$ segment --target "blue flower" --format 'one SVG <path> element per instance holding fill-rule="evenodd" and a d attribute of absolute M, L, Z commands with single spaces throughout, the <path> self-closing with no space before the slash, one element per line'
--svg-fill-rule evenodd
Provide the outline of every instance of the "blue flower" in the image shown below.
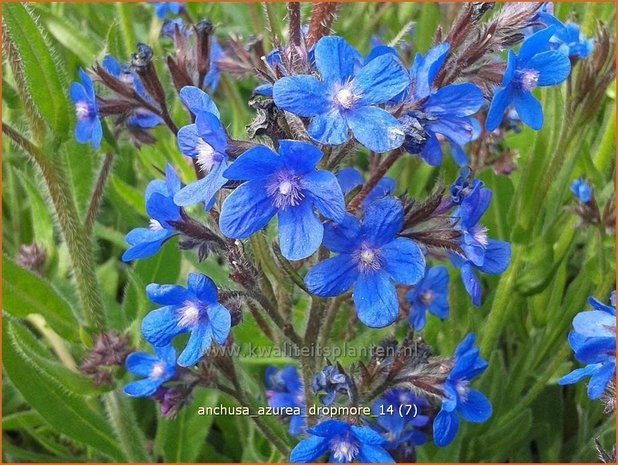
<path fill-rule="evenodd" d="M 307 430 L 312 436 L 299 442 L 291 452 L 290 461 L 294 463 L 305 463 L 314 462 L 325 453 L 329 453 L 329 462 L 346 463 L 356 460 L 366 463 L 394 463 L 393 459 L 383 447 L 387 441 L 377 432 L 366 426 L 354 426 L 339 420 L 326 420 Z"/>
<path fill-rule="evenodd" d="M 399 304 L 395 284 L 412 285 L 418 283 L 423 276 L 425 268 L 425 259 L 421 250 L 415 242 L 407 238 L 397 237 L 403 226 L 403 207 L 399 199 L 389 197 L 374 202 L 367 207 L 362 224 L 356 217 L 348 214 L 340 224 L 326 223 L 323 244 L 330 250 L 340 255 L 320 262 L 309 271 L 305 277 L 305 282 L 312 293 L 324 297 L 333 297 L 344 293 L 353 287 L 353 298 L 359 320 L 369 327 L 381 328 L 390 325 L 397 319 L 399 312 Z"/>
<path fill-rule="evenodd" d="M 164 242 L 173 236 L 175 231 L 174 222 L 182 221 L 180 208 L 173 202 L 173 197 L 180 189 L 180 181 L 170 164 L 166 164 L 166 180 L 154 180 L 148 184 L 145 195 L 146 203 L 146 210 L 151 219 L 148 228 L 135 228 L 127 234 L 125 240 L 131 247 L 122 255 L 122 260 L 126 262 L 138 259 L 147 258 L 156 254 Z"/>
<path fill-rule="evenodd" d="M 339 145 L 348 141 L 350 129 L 356 140 L 369 149 L 379 153 L 385 152 L 399 147 L 405 138 L 400 124 L 394 116 L 377 106 L 385 103 L 409 86 L 409 78 L 399 60 L 391 54 L 380 55 L 358 70 L 356 65 L 360 55 L 345 40 L 336 36 L 327 36 L 319 40 L 314 49 L 316 67 L 321 76 L 321 80 L 312 75 L 302 75 L 283 77 L 273 85 L 274 102 L 280 108 L 302 117 L 312 118 L 308 130 L 310 136 L 324 145 Z"/>
<path fill-rule="evenodd" d="M 292 436 L 296 436 L 304 432 L 306 425 L 306 421 L 304 417 L 305 409 L 305 397 L 303 384 L 298 372 L 294 366 L 288 366 L 280 370 L 273 367 L 267 370 L 266 377 L 268 405 L 274 408 L 283 408 L 288 407 L 301 409 L 301 415 L 292 415 L 289 427 L 289 432 Z"/>
<path fill-rule="evenodd" d="M 436 166 L 441 164 L 443 155 L 440 141 L 444 139 L 449 142 L 451 153 L 456 163 L 461 166 L 468 165 L 468 160 L 462 146 L 477 138 L 480 132 L 480 128 L 477 120 L 471 117 L 479 110 L 484 103 L 484 97 L 480 88 L 471 83 L 451 84 L 436 90 L 433 89 L 434 80 L 441 69 L 447 56 L 450 47 L 448 43 L 442 43 L 429 50 L 425 56 L 418 53 L 410 70 L 413 90 L 407 98 L 411 103 L 415 103 L 418 107 L 407 115 L 426 121 L 423 125 L 428 137 L 420 153 L 422 158 L 431 165 Z M 405 144 L 406 148 L 412 153 L 416 153 L 416 144 Z"/>
<path fill-rule="evenodd" d="M 350 379 L 345 373 L 341 373 L 337 367 L 329 364 L 321 371 L 316 374 L 312 381 L 312 391 L 317 394 L 324 391 L 326 395 L 320 397 L 320 401 L 323 405 L 330 406 L 335 400 L 337 393 L 346 393 L 351 400 L 351 394 L 352 384 Z"/>
<path fill-rule="evenodd" d="M 204 201 L 208 209 L 213 205 L 217 192 L 226 184 L 227 179 L 223 174 L 227 167 L 228 156 L 226 152 L 228 143 L 226 132 L 219 119 L 220 115 L 216 105 L 206 93 L 197 87 L 185 86 L 180 90 L 180 98 L 190 111 L 196 116 L 195 123 L 183 127 L 178 131 L 177 142 L 181 152 L 185 155 L 194 158 L 201 171 L 207 174 L 201 179 L 189 184 L 178 192 L 174 197 L 174 202 L 180 206 L 192 205 Z"/>
<path fill-rule="evenodd" d="M 457 222 L 457 227 L 462 233 L 460 245 L 465 255 L 464 257 L 454 253 L 449 254 L 453 265 L 460 269 L 463 282 L 466 290 L 471 297 L 474 305 L 479 306 L 481 302 L 481 286 L 479 280 L 474 271 L 475 268 L 486 274 L 500 274 L 505 271 L 509 264 L 511 255 L 511 247 L 509 243 L 490 239 L 487 236 L 487 229 L 478 223 L 488 208 L 492 197 L 492 192 L 483 186 L 482 182 L 475 180 L 466 196 L 453 216 Z"/>
<path fill-rule="evenodd" d="M 571 66 L 569 58 L 559 51 L 549 50 L 549 41 L 555 32 L 555 27 L 551 26 L 532 35 L 523 42 L 518 55 L 512 50 L 509 51 L 508 62 L 503 78 L 502 88 L 495 93 L 487 116 L 486 127 L 489 132 L 498 128 L 509 105 L 513 105 L 522 121 L 533 129 L 538 131 L 543 125 L 543 112 L 540 102 L 533 96 L 532 91 L 539 86 L 551 86 L 559 84 L 568 78 L 571 70 Z"/>
<path fill-rule="evenodd" d="M 132 353 L 127 357 L 126 366 L 129 372 L 145 379 L 131 382 L 124 387 L 124 391 L 127 395 L 137 397 L 145 397 L 153 395 L 159 388 L 164 383 L 169 380 L 175 375 L 176 367 L 176 352 L 172 345 L 168 345 L 154 348 L 156 355 L 139 352 Z"/>
<path fill-rule="evenodd" d="M 424 399 L 417 397 L 410 391 L 404 389 L 396 388 L 388 391 L 372 405 L 372 412 L 377 418 L 376 429 L 387 438 L 388 443 L 384 448 L 391 450 L 406 446 L 423 445 L 427 440 L 426 435 L 416 429 L 426 426 L 429 421 L 427 416 L 420 413 L 423 408 L 429 407 L 429 403 Z"/>
<path fill-rule="evenodd" d="M 433 433 L 434 443 L 440 447 L 446 446 L 452 442 L 459 428 L 459 415 L 468 422 L 481 423 L 487 420 L 492 414 L 492 407 L 488 399 L 479 391 L 470 388 L 470 381 L 484 371 L 488 365 L 480 356 L 478 347 L 474 347 L 475 335 L 470 333 L 460 344 L 455 351 L 454 364 L 444 384 L 444 391 L 441 408 L 433 423 Z"/>
<path fill-rule="evenodd" d="M 588 301 L 595 310 L 579 312 L 572 321 L 574 330 L 570 332 L 568 339 L 578 361 L 587 365 L 583 368 L 576 369 L 559 380 L 559 384 L 563 385 L 575 383 L 586 377 L 590 376 L 588 387 L 588 396 L 592 399 L 598 399 L 602 395 L 610 381 L 614 380 L 616 369 L 616 323 L 615 290 L 612 294 L 612 306 L 605 305 L 591 296 Z"/>
<path fill-rule="evenodd" d="M 113 57 L 108 55 L 104 57 L 102 64 L 107 73 L 133 88 L 138 95 L 148 102 L 155 106 L 157 105 L 152 98 L 146 91 L 138 75 L 130 69 L 130 66 L 126 64 L 123 66 Z M 127 124 L 146 129 L 151 128 L 163 123 L 163 121 L 159 116 L 152 112 L 143 108 L 139 107 L 133 110 L 127 118 Z"/>
<path fill-rule="evenodd" d="M 146 340 L 155 346 L 168 345 L 178 334 L 191 333 L 188 341 L 178 360 L 179 366 L 188 367 L 195 365 L 209 349 L 213 339 L 220 344 L 224 344 L 229 334 L 231 323 L 230 311 L 216 301 L 218 293 L 215 284 L 210 278 L 202 274 L 190 273 L 188 279 L 188 288 L 176 285 L 169 285 L 149 284 L 146 289 L 149 299 L 153 302 L 165 306 L 150 312 L 144 319 L 142 323 L 142 332 Z"/>
<path fill-rule="evenodd" d="M 549 41 L 552 48 L 557 50 L 569 57 L 582 59 L 588 57 L 592 52 L 594 48 L 594 40 L 585 36 L 581 31 L 579 25 L 571 22 L 564 24 L 550 13 L 540 12 L 538 16 L 541 21 L 549 26 L 553 25 L 556 29 L 554 34 Z"/>
<path fill-rule="evenodd" d="M 227 179 L 248 181 L 237 188 L 227 197 L 222 206 L 220 220 L 220 227 L 223 234 L 231 238 L 240 239 L 248 237 L 265 227 L 274 215 L 278 215 L 279 242 L 283 255 L 290 260 L 298 260 L 308 257 L 316 251 L 322 242 L 324 229 L 314 210 L 314 206 L 324 216 L 335 221 L 342 221 L 345 212 L 344 199 L 336 177 L 328 171 L 315 169 L 317 164 L 323 156 L 322 152 L 311 144 L 290 140 L 279 140 L 279 156 L 265 146 L 253 147 L 238 157 L 224 173 Z"/>
<path fill-rule="evenodd" d="M 410 304 L 411 308 L 409 319 L 411 325 L 417 331 L 423 329 L 426 323 L 426 313 L 427 311 L 442 319 L 446 319 L 449 313 L 448 296 L 449 275 L 448 270 L 445 266 L 436 266 L 427 269 L 423 278 L 416 286 L 407 293 L 406 298 Z"/>
<path fill-rule="evenodd" d="M 219 84 L 221 75 L 218 63 L 220 60 L 224 58 L 225 54 L 223 49 L 215 37 L 213 36 L 211 40 L 210 67 L 208 72 L 204 78 L 203 85 L 204 88 L 210 89 L 211 92 L 215 92 Z"/>
<path fill-rule="evenodd" d="M 368 194 L 363 201 L 362 205 L 363 209 L 373 202 L 382 198 L 395 194 L 396 190 L 396 182 L 393 178 L 387 177 L 382 177 L 372 190 Z M 356 168 L 347 167 L 340 170 L 337 174 L 337 179 L 345 196 L 357 187 L 363 184 L 364 180 L 362 175 Z"/>
<path fill-rule="evenodd" d="M 168 14 L 175 15 L 180 14 L 184 7 L 183 3 L 179 2 L 147 2 L 150 4 L 155 6 L 155 11 L 157 16 L 161 19 L 165 19 Z"/>
<path fill-rule="evenodd" d="M 75 107 L 77 122 L 75 133 L 76 140 L 83 144 L 91 142 L 93 149 L 99 149 L 102 136 L 102 127 L 98 112 L 98 109 L 94 87 L 91 78 L 80 67 L 79 72 L 82 83 L 72 82 L 70 89 L 70 95 Z"/>
<path fill-rule="evenodd" d="M 571 191 L 579 201 L 586 204 L 591 201 L 593 192 L 591 187 L 582 177 L 573 181 L 570 187 Z"/>

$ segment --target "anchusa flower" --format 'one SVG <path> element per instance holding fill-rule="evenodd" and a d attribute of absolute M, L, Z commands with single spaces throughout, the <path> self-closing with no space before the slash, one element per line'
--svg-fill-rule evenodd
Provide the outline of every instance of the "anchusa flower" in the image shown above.
<path fill-rule="evenodd" d="M 212 99 L 201 89 L 191 86 L 185 86 L 180 92 L 180 97 L 184 104 L 195 116 L 195 123 L 182 127 L 177 134 L 177 142 L 181 152 L 185 155 L 193 158 L 204 177 L 188 185 L 175 194 L 174 200 L 177 205 L 184 206 L 204 202 L 209 210 L 214 202 L 216 193 L 226 184 L 227 180 L 223 173 L 227 167 L 227 134 L 219 119 L 219 111 Z"/>
<path fill-rule="evenodd" d="M 145 195 L 146 203 L 146 211 L 151 218 L 148 228 L 136 228 L 128 233 L 125 240 L 131 247 L 121 256 L 124 261 L 147 258 L 156 254 L 160 249 L 163 243 L 172 237 L 176 230 L 173 223 L 182 221 L 180 208 L 173 201 L 174 195 L 180 190 L 181 184 L 179 179 L 171 165 L 166 164 L 166 180 L 154 180 L 148 184 Z"/>
<path fill-rule="evenodd" d="M 304 417 L 305 407 L 305 397 L 303 384 L 297 369 L 293 366 L 288 366 L 279 370 L 273 367 L 269 368 L 266 373 L 266 396 L 268 400 L 268 406 L 275 408 L 297 408 L 301 410 L 301 415 L 291 415 L 289 427 L 289 434 L 295 437 L 305 431 L 306 425 L 306 421 Z"/>
<path fill-rule="evenodd" d="M 507 67 L 503 77 L 502 86 L 494 95 L 487 117 L 486 124 L 487 131 L 493 131 L 499 126 L 509 105 L 513 105 L 523 123 L 538 131 L 543 125 L 543 111 L 540 103 L 532 93 L 536 87 L 553 86 L 561 83 L 569 76 L 571 69 L 569 57 L 556 50 L 550 50 L 549 42 L 555 31 L 555 26 L 550 26 L 532 35 L 524 41 L 517 56 L 513 50 L 509 50 Z"/>
<path fill-rule="evenodd" d="M 349 214 L 338 224 L 326 223 L 323 243 L 325 247 L 339 255 L 320 262 L 309 271 L 305 277 L 305 281 L 310 291 L 318 296 L 331 297 L 342 294 L 353 287 L 353 297 L 358 317 L 366 326 L 378 328 L 390 325 L 398 318 L 399 306 L 395 283 L 411 285 L 416 284 L 423 276 L 425 268 L 425 258 L 419 246 L 412 240 L 397 236 L 403 226 L 403 206 L 397 198 L 388 197 L 371 203 L 366 209 L 362 223 L 355 217 Z"/>
<path fill-rule="evenodd" d="M 470 387 L 471 380 L 483 372 L 488 366 L 479 354 L 479 349 L 474 346 L 475 340 L 475 334 L 469 334 L 460 344 L 455 351 L 453 367 L 444 383 L 441 409 L 433 422 L 433 438 L 436 445 L 440 447 L 446 446 L 452 442 L 459 428 L 459 415 L 466 421 L 477 423 L 485 422 L 492 415 L 492 408 L 488 399 L 480 392 Z"/>
<path fill-rule="evenodd" d="M 410 305 L 410 311 L 409 320 L 412 327 L 417 331 L 422 330 L 426 324 L 427 312 L 431 313 L 441 319 L 446 319 L 449 313 L 448 296 L 449 277 L 448 270 L 445 266 L 435 266 L 430 268 L 428 267 L 422 280 L 413 287 L 406 295 L 406 299 Z"/>
<path fill-rule="evenodd" d="M 409 153 L 418 153 L 430 165 L 437 166 L 441 164 L 443 155 L 440 141 L 445 140 L 449 143 L 452 156 L 458 165 L 464 166 L 469 162 L 462 146 L 478 137 L 481 125 L 471 116 L 477 113 L 484 103 L 484 97 L 480 88 L 471 83 L 452 84 L 437 89 L 433 88 L 434 80 L 442 68 L 450 47 L 448 43 L 442 43 L 429 50 L 425 56 L 418 53 L 410 70 L 412 85 L 407 104 L 410 109 L 402 120 L 405 124 L 406 139 L 404 146 Z M 426 138 L 419 140 L 415 135 L 420 129 L 426 133 Z"/>
<path fill-rule="evenodd" d="M 319 149 L 311 144 L 292 140 L 279 140 L 279 156 L 265 146 L 256 146 L 243 153 L 223 174 L 227 179 L 246 181 L 232 192 L 223 203 L 220 218 L 220 226 L 222 233 L 228 237 L 238 239 L 249 237 L 267 225 L 273 216 L 278 215 L 279 244 L 283 255 L 290 260 L 298 260 L 308 257 L 316 251 L 322 242 L 324 227 L 314 211 L 314 207 L 327 218 L 337 221 L 343 220 L 345 210 L 343 196 L 336 177 L 328 171 L 315 169 L 323 154 Z"/>
<path fill-rule="evenodd" d="M 82 83 L 72 82 L 70 89 L 70 95 L 75 107 L 77 122 L 75 133 L 76 140 L 80 143 L 84 144 L 90 142 L 94 149 L 99 149 L 103 133 L 102 126 L 98 111 L 97 98 L 92 80 L 84 70 L 80 68 L 79 72 Z"/>
<path fill-rule="evenodd" d="M 342 463 L 347 463 L 355 461 L 369 463 L 394 463 L 393 459 L 383 447 L 387 440 L 370 427 L 352 425 L 340 420 L 327 420 L 306 431 L 312 436 L 298 443 L 291 453 L 290 460 L 294 463 L 307 463 L 314 462 L 323 455 L 329 453 L 329 462 Z"/>
<path fill-rule="evenodd" d="M 231 323 L 230 313 L 225 307 L 218 303 L 217 297 L 218 293 L 216 285 L 209 277 L 202 274 L 190 273 L 188 279 L 188 288 L 176 285 L 169 285 L 149 284 L 146 289 L 149 298 L 152 302 L 165 306 L 148 313 L 142 323 L 142 332 L 146 340 L 156 347 L 168 345 L 178 334 L 191 333 L 188 341 L 177 362 L 179 366 L 188 367 L 193 366 L 204 356 L 211 346 L 213 340 L 220 344 L 224 344 L 229 334 Z"/>
<path fill-rule="evenodd" d="M 592 200 L 593 193 L 592 188 L 586 180 L 581 178 L 574 180 L 571 184 L 570 189 L 574 196 L 582 203 L 587 204 Z"/>
<path fill-rule="evenodd" d="M 616 319 L 615 290 L 612 294 L 612 306 L 606 305 L 591 296 L 588 301 L 594 310 L 579 312 L 573 320 L 573 330 L 569 334 L 568 340 L 577 360 L 587 366 L 574 370 L 560 379 L 559 384 L 564 385 L 575 383 L 586 377 L 591 377 L 588 386 L 588 396 L 592 399 L 599 399 L 602 395 L 610 382 L 615 379 L 616 367 Z"/>
<path fill-rule="evenodd" d="M 350 377 L 344 373 L 342 368 L 338 365 L 337 366 L 329 364 L 313 377 L 312 384 L 312 391 L 317 394 L 325 393 L 319 397 L 320 401 L 323 405 L 329 406 L 333 404 L 338 393 L 346 394 L 350 400 L 352 386 Z"/>
<path fill-rule="evenodd" d="M 555 32 L 549 41 L 552 48 L 557 50 L 564 54 L 570 58 L 579 59 L 587 58 L 592 52 L 594 48 L 594 39 L 588 38 L 582 33 L 579 25 L 573 22 L 563 23 L 550 13 L 541 11 L 538 15 L 540 20 L 548 26 L 555 26 Z"/>
<path fill-rule="evenodd" d="M 154 6 L 157 17 L 161 19 L 165 19 L 169 15 L 178 15 L 182 12 L 184 8 L 184 4 L 180 2 L 147 2 Z"/>
<path fill-rule="evenodd" d="M 142 379 L 128 383 L 124 388 L 124 391 L 127 395 L 135 397 L 145 397 L 154 395 L 161 386 L 167 381 L 174 377 L 176 370 L 176 351 L 170 343 L 165 346 L 154 346 L 155 355 L 139 352 L 132 353 L 127 357 L 126 364 L 127 370 L 131 373 L 144 379 Z"/>
<path fill-rule="evenodd" d="M 359 69 L 358 65 L 359 55 L 344 39 L 336 36 L 326 36 L 319 40 L 314 49 L 315 65 L 322 80 L 312 75 L 300 75 L 284 77 L 278 80 L 273 87 L 274 103 L 280 108 L 299 116 L 312 118 L 307 131 L 316 141 L 326 145 L 339 145 L 348 141 L 350 129 L 356 140 L 369 149 L 379 153 L 388 151 L 399 147 L 405 138 L 401 125 L 393 115 L 378 106 L 386 103 L 409 86 L 409 79 L 399 59 L 391 54 L 384 54 L 370 61 Z"/>

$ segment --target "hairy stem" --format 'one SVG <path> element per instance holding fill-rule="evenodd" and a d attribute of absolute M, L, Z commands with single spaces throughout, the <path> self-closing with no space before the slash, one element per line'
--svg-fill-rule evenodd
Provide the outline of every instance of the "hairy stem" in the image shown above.
<path fill-rule="evenodd" d="M 88 209 L 84 225 L 84 231 L 86 235 L 90 235 L 96 219 L 97 214 L 103 198 L 104 189 L 112 169 L 114 153 L 108 152 L 105 157 L 98 176 L 94 191 L 93 192 Z"/>
<path fill-rule="evenodd" d="M 146 442 L 142 432 L 138 424 L 133 411 L 126 397 L 120 391 L 116 390 L 104 395 L 104 403 L 116 436 L 124 453 L 127 458 L 128 462 L 148 462 L 152 460 L 148 455 L 146 451 Z"/>

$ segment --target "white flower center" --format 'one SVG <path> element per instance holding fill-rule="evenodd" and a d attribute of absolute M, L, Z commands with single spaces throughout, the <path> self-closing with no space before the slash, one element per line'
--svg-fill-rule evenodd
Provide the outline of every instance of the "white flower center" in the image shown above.
<path fill-rule="evenodd" d="M 159 221 L 154 219 L 150 219 L 149 224 L 149 229 L 152 231 L 160 231 L 164 229 L 160 222 Z"/>
<path fill-rule="evenodd" d="M 351 462 L 355 458 L 359 451 L 358 445 L 353 442 L 345 440 L 339 440 L 335 439 L 332 443 L 332 447 L 331 451 L 335 460 L 343 462 Z"/>
<path fill-rule="evenodd" d="M 355 97 L 351 90 L 347 88 L 343 88 L 337 92 L 335 96 L 336 101 L 345 109 L 349 109 L 354 105 Z"/>
<path fill-rule="evenodd" d="M 124 83 L 129 85 L 133 85 L 134 83 L 134 78 L 132 74 L 133 73 L 125 72 L 121 72 L 120 77 L 120 81 Z"/>
<path fill-rule="evenodd" d="M 90 112 L 89 106 L 87 102 L 85 101 L 80 101 L 75 104 L 75 109 L 77 118 L 80 120 L 85 118 L 89 116 Z"/>
<path fill-rule="evenodd" d="M 366 249 L 362 251 L 360 255 L 360 259 L 363 263 L 368 264 L 372 263 L 373 262 L 375 257 L 375 253 L 372 250 Z"/>
<path fill-rule="evenodd" d="M 292 184 L 291 182 L 286 180 L 287 181 L 284 181 L 280 184 L 278 189 L 280 194 L 285 195 L 289 195 L 292 189 Z"/>
<path fill-rule="evenodd" d="M 212 168 L 215 162 L 217 161 L 215 155 L 215 151 L 213 147 L 202 139 L 200 138 L 197 144 L 196 149 L 198 154 L 197 159 L 198 164 L 204 171 L 209 172 Z"/>
<path fill-rule="evenodd" d="M 434 292 L 431 290 L 427 290 L 422 293 L 421 294 L 420 299 L 422 303 L 426 305 L 430 305 L 433 301 L 435 297 Z"/>
<path fill-rule="evenodd" d="M 199 307 L 195 303 L 191 301 L 187 301 L 184 306 L 180 310 L 180 317 L 178 321 L 178 326 L 183 327 L 195 326 L 199 322 L 200 316 L 200 311 Z"/>
<path fill-rule="evenodd" d="M 488 230 L 485 226 L 478 225 L 474 227 L 473 231 L 473 235 L 474 239 L 484 247 L 488 246 L 488 236 L 487 234 Z"/>
<path fill-rule="evenodd" d="M 166 369 L 165 364 L 162 362 L 157 362 L 152 368 L 150 375 L 151 378 L 160 378 L 165 373 Z"/>
<path fill-rule="evenodd" d="M 524 70 L 520 72 L 520 76 L 521 86 L 524 91 L 530 91 L 537 87 L 539 78 L 539 72 L 535 70 Z"/>
<path fill-rule="evenodd" d="M 367 244 L 363 244 L 360 249 L 355 252 L 353 256 L 355 257 L 359 268 L 361 272 L 375 271 L 380 269 L 382 264 L 378 250 L 370 248 Z"/>
<path fill-rule="evenodd" d="M 290 206 L 297 206 L 304 197 L 299 180 L 293 173 L 287 172 L 281 172 L 266 186 L 267 194 L 272 200 L 274 206 L 279 209 L 284 209 Z"/>

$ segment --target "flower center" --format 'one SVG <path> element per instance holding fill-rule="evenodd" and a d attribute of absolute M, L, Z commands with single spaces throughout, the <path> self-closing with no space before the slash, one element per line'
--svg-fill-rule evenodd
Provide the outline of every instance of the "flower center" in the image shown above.
<path fill-rule="evenodd" d="M 431 290 L 427 290 L 423 292 L 422 292 L 420 296 L 420 298 L 421 302 L 425 305 L 431 305 L 435 298 L 435 293 Z"/>
<path fill-rule="evenodd" d="M 382 261 L 380 255 L 379 250 L 371 248 L 367 244 L 363 244 L 359 250 L 357 250 L 354 256 L 358 264 L 360 271 L 364 273 L 371 271 L 375 271 L 380 269 L 382 265 Z"/>
<path fill-rule="evenodd" d="M 460 401 L 465 401 L 467 399 L 469 391 L 469 381 L 467 380 L 458 380 L 456 383 L 456 390 L 460 397 Z"/>
<path fill-rule="evenodd" d="M 482 245 L 485 248 L 488 244 L 488 238 L 487 234 L 488 230 L 486 227 L 480 225 L 476 225 L 473 229 L 472 233 L 475 241 Z"/>
<path fill-rule="evenodd" d="M 272 200 L 274 206 L 279 209 L 284 209 L 290 206 L 297 206 L 304 197 L 299 178 L 290 172 L 281 172 L 266 186 L 267 194 Z"/>
<path fill-rule="evenodd" d="M 352 462 L 358 453 L 359 452 L 359 448 L 356 442 L 346 437 L 347 438 L 336 438 L 331 441 L 331 451 L 334 459 L 339 462 Z"/>
<path fill-rule="evenodd" d="M 152 368 L 150 375 L 151 378 L 159 378 L 164 375 L 164 374 L 166 370 L 165 364 L 162 362 L 157 362 Z"/>
<path fill-rule="evenodd" d="M 350 109 L 355 101 L 352 91 L 346 88 L 343 88 L 336 93 L 335 98 L 338 103 L 345 109 Z"/>
<path fill-rule="evenodd" d="M 221 157 L 217 154 L 212 146 L 200 138 L 198 142 L 196 148 L 197 154 L 197 162 L 201 169 L 209 173 L 216 162 L 221 161 Z"/>
<path fill-rule="evenodd" d="M 195 326 L 199 322 L 201 313 L 199 307 L 197 303 L 192 301 L 187 301 L 184 305 L 180 310 L 180 317 L 178 321 L 178 327 L 188 327 Z"/>
<path fill-rule="evenodd" d="M 160 231 L 164 229 L 160 222 L 159 221 L 154 219 L 150 219 L 149 224 L 149 229 L 152 231 Z"/>
<path fill-rule="evenodd" d="M 530 91 L 538 86 L 539 74 L 537 70 L 530 69 L 526 69 L 519 72 L 519 78 L 521 85 L 522 90 L 526 91 Z"/>
<path fill-rule="evenodd" d="M 77 119 L 80 120 L 87 118 L 90 114 L 90 110 L 88 102 L 84 101 L 80 101 L 75 104 L 75 108 Z"/>

